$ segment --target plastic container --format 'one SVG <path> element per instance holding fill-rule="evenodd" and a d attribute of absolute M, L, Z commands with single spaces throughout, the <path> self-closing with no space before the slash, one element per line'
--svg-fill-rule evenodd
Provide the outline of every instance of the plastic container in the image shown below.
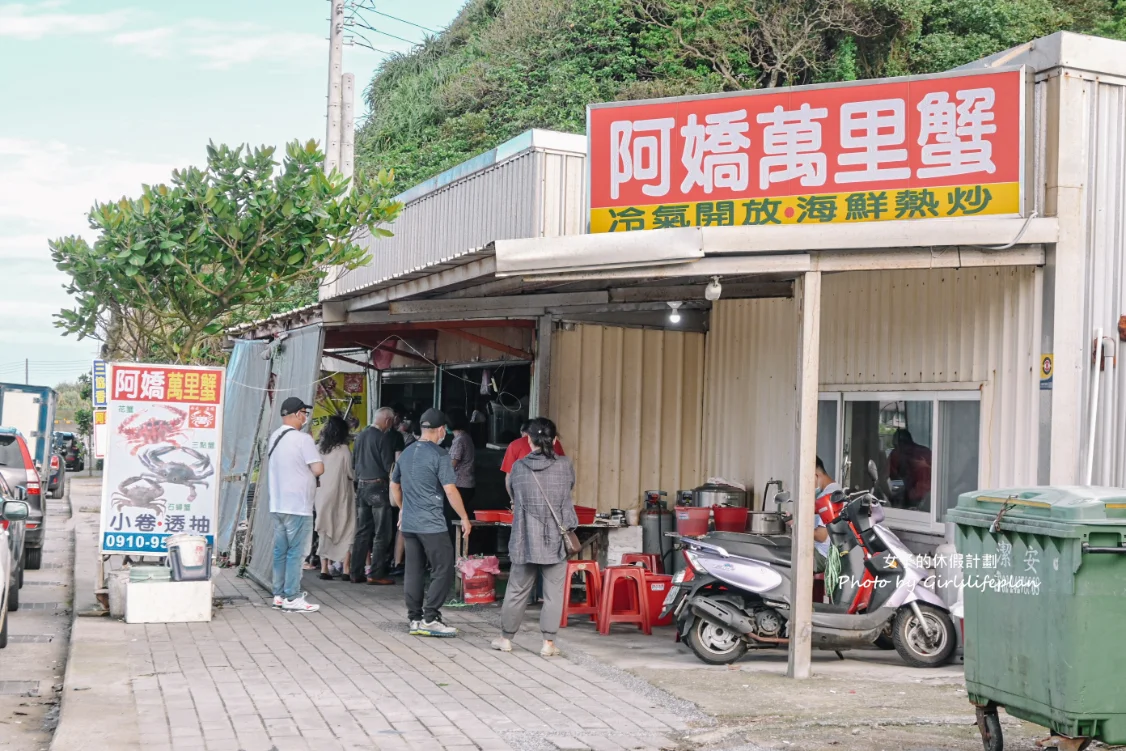
<path fill-rule="evenodd" d="M 597 513 L 597 509 L 589 507 L 575 505 L 575 509 L 579 524 L 582 525 L 589 525 L 594 523 Z"/>
<path fill-rule="evenodd" d="M 701 536 L 708 533 L 711 508 L 705 508 L 681 506 L 677 506 L 675 512 L 677 533 L 684 536 Z"/>
<path fill-rule="evenodd" d="M 673 576 L 661 574 L 647 574 L 645 578 L 651 626 L 671 626 L 674 618 L 672 613 L 662 619 L 660 616 L 667 593 L 672 584 Z"/>
<path fill-rule="evenodd" d="M 211 579 L 211 547 L 204 536 L 185 534 L 176 534 L 167 538 L 168 560 L 172 581 L 203 581 Z"/>
<path fill-rule="evenodd" d="M 712 507 L 716 531 L 741 533 L 746 531 L 749 509 L 745 507 L 717 506 Z"/>
<path fill-rule="evenodd" d="M 513 520 L 513 513 L 510 511 L 496 510 L 483 510 L 474 512 L 474 516 L 477 521 L 492 523 L 506 523 L 511 524 Z"/>
<path fill-rule="evenodd" d="M 492 603 L 496 601 L 495 582 L 495 575 L 491 573 L 479 573 L 472 576 L 463 577 L 464 591 L 464 599 L 466 604 L 481 604 Z"/>
<path fill-rule="evenodd" d="M 1041 487 L 964 493 L 946 519 L 956 524 L 956 548 L 963 561 L 964 649 L 966 686 L 970 701 L 979 707 L 979 723 L 990 732 L 999 732 L 995 707 L 1004 707 L 1008 714 L 1074 738 L 1093 738 L 1111 745 L 1126 744 L 1126 674 L 1121 669 L 1122 625 L 1126 617 L 1126 489 L 1080 487 Z"/>

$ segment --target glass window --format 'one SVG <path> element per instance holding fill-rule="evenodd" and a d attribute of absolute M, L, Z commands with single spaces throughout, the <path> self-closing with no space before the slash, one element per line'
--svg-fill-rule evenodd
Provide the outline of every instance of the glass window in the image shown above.
<path fill-rule="evenodd" d="M 866 488 L 872 485 L 867 468 L 869 460 L 875 463 L 881 489 L 888 499 L 888 505 L 892 508 L 930 513 L 931 507 L 931 485 L 934 404 L 934 400 L 888 400 L 877 399 L 869 401 L 847 401 L 845 407 L 845 450 L 850 462 L 848 486 Z"/>
<path fill-rule="evenodd" d="M 939 482 L 940 496 L 935 520 L 940 523 L 945 521 L 946 511 L 956 506 L 958 495 L 977 489 L 979 481 L 979 452 L 980 401 L 940 401 L 939 408 L 941 445 L 940 449 Z"/>
<path fill-rule="evenodd" d="M 837 478 L 837 442 L 838 400 L 820 399 L 818 407 L 817 432 L 817 454 L 824 464 L 829 477 Z"/>
<path fill-rule="evenodd" d="M 887 497 L 886 504 L 893 518 L 910 525 L 923 525 L 930 530 L 943 523 L 947 510 L 955 506 L 959 495 L 979 487 L 979 441 L 981 412 L 978 392 L 961 391 L 905 392 L 901 393 L 822 393 L 819 402 L 817 448 L 829 474 L 848 489 L 867 489 L 873 486 L 867 467 L 869 461 L 875 463 L 878 489 Z"/>

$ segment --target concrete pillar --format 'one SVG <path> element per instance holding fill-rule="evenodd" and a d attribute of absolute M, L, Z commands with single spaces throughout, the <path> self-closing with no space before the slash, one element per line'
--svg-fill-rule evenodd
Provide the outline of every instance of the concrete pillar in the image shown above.
<path fill-rule="evenodd" d="M 1044 339 L 1050 342 L 1055 363 L 1050 410 L 1050 465 L 1047 479 L 1052 484 L 1078 484 L 1081 480 L 1086 423 L 1085 398 L 1091 335 L 1086 329 L 1085 317 L 1088 231 L 1086 204 L 1086 186 L 1089 157 L 1087 135 L 1090 131 L 1090 83 L 1064 72 L 1049 83 L 1047 108 L 1048 134 L 1046 169 L 1046 214 L 1058 216 L 1060 240 L 1048 250 L 1045 271 L 1045 288 L 1051 290 L 1049 307 L 1047 296 L 1045 302 Z"/>
<path fill-rule="evenodd" d="M 550 393 L 551 356 L 553 327 L 553 320 L 549 314 L 538 317 L 535 347 L 535 358 L 533 363 L 532 384 L 532 397 L 530 401 L 529 417 L 548 416 Z"/>
<path fill-rule="evenodd" d="M 794 501 L 790 638 L 787 676 L 803 679 L 811 677 L 812 598 L 814 542 L 815 465 L 816 461 L 821 307 L 821 271 L 812 271 L 798 278 L 795 285 L 795 300 L 799 321 L 797 384 L 797 440 Z"/>

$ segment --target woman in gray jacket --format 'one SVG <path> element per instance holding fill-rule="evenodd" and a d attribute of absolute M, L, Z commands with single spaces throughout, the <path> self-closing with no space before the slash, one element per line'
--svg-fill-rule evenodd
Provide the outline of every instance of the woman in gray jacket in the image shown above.
<path fill-rule="evenodd" d="M 568 531 L 577 528 L 578 522 L 572 499 L 575 476 L 573 465 L 567 457 L 556 455 L 554 451 L 556 432 L 553 422 L 542 418 L 531 421 L 527 437 L 533 452 L 514 464 L 509 480 L 513 502 L 513 518 L 509 549 L 512 566 L 502 610 L 502 635 L 491 643 L 493 648 L 506 652 L 512 649 L 511 639 L 519 628 L 538 574 L 542 574 L 544 603 L 540 615 L 540 627 L 544 641 L 540 654 L 545 657 L 558 656 L 560 652 L 553 642 L 561 621 L 566 572 L 566 553 L 562 528 Z"/>

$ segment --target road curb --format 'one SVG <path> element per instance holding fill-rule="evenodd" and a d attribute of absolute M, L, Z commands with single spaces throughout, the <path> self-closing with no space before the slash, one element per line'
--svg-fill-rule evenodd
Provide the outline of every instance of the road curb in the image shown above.
<path fill-rule="evenodd" d="M 105 617 L 97 618 L 81 617 L 78 613 L 95 608 L 97 601 L 93 594 L 97 555 L 97 515 L 80 512 L 80 501 L 74 497 L 74 485 L 72 481 L 70 493 L 70 525 L 73 531 L 72 610 L 72 627 L 61 696 L 59 722 L 51 742 L 50 751 L 77 751 L 112 748 L 116 751 L 140 751 L 140 741 L 129 664 L 126 630 L 123 624 Z"/>

